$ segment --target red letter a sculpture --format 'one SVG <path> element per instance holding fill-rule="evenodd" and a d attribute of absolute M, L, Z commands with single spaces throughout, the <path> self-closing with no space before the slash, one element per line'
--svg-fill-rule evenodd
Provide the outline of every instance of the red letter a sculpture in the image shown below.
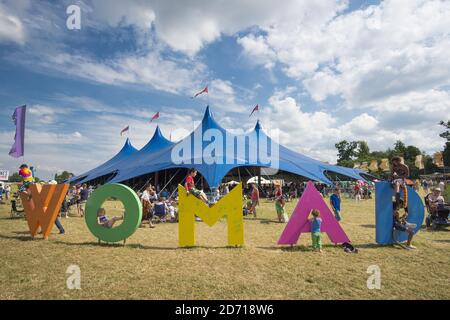
<path fill-rule="evenodd" d="M 297 243 L 301 233 L 311 232 L 311 222 L 308 220 L 311 210 L 316 209 L 320 211 L 322 220 L 321 231 L 327 233 L 331 241 L 336 244 L 340 243 L 351 242 L 320 194 L 315 187 L 313 183 L 309 181 L 289 221 L 278 242 L 281 245 L 293 245 Z"/>

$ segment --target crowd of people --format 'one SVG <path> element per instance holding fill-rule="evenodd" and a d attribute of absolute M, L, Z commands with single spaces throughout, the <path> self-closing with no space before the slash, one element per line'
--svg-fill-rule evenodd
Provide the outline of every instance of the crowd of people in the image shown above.
<path fill-rule="evenodd" d="M 410 185 L 418 191 L 421 187 L 427 195 L 426 200 L 427 206 L 440 217 L 448 217 L 449 211 L 448 205 L 442 196 L 442 192 L 446 186 L 445 181 L 421 180 L 409 181 L 409 168 L 401 162 L 400 157 L 393 157 L 392 162 L 391 182 L 394 190 L 395 198 L 393 205 L 393 211 L 394 229 L 405 232 L 409 235 L 406 247 L 410 249 L 416 248 L 411 244 L 415 226 L 407 222 L 407 197 L 401 198 L 400 191 L 406 192 L 406 185 Z M 259 186 L 255 183 L 244 186 L 243 193 L 244 203 L 243 214 L 257 217 L 257 209 L 262 198 L 274 203 L 278 223 L 286 223 L 290 219 L 285 209 L 286 203 L 302 196 L 307 182 L 295 181 L 284 183 L 275 180 L 273 183 Z M 136 191 L 142 203 L 142 228 L 147 225 L 151 228 L 155 228 L 155 222 L 178 222 L 178 196 L 177 185 L 162 188 L 148 184 L 142 189 Z M 371 182 L 359 181 L 337 181 L 331 186 L 319 183 L 314 185 L 324 198 L 328 198 L 335 217 L 338 222 L 342 220 L 341 204 L 343 196 L 358 201 L 372 198 L 375 185 Z M 187 195 L 191 195 L 199 199 L 207 205 L 212 206 L 233 189 L 233 185 L 223 184 L 218 188 L 211 189 L 206 192 L 198 188 L 195 180 L 197 176 L 197 170 L 189 169 L 185 178 L 180 184 L 184 185 Z M 62 205 L 61 212 L 67 215 L 72 207 L 76 207 L 77 216 L 84 217 L 86 204 L 96 187 L 85 184 L 72 186 L 69 190 Z M 316 211 L 311 214 L 311 221 L 314 231 L 312 235 L 313 246 L 316 250 L 321 251 L 320 228 L 321 223 L 320 212 Z M 97 211 L 98 224 L 110 228 L 123 219 L 124 215 L 108 218 L 105 207 Z M 27 192 L 29 184 L 34 183 L 27 166 L 23 164 L 21 171 L 25 181 L 14 196 L 15 202 L 19 197 L 19 192 Z M 0 199 L 11 199 L 11 185 L 0 184 Z M 66 233 L 58 218 L 55 223 L 62 235 Z"/>
<path fill-rule="evenodd" d="M 0 183 L 0 202 L 1 202 L 5 200 L 10 200 L 11 198 L 11 186 L 8 184 L 6 184 Z"/>

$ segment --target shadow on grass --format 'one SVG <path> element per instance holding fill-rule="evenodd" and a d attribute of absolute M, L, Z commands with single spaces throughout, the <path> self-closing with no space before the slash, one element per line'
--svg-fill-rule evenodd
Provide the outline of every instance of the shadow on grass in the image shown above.
<path fill-rule="evenodd" d="M 0 235 L 1 240 L 2 239 L 13 240 L 23 241 L 24 242 L 29 241 L 42 240 L 38 238 L 32 238 L 30 234 L 29 236 L 29 233 L 26 233 L 24 234 L 28 234 L 28 236 L 22 235 L 24 236 L 12 236 Z"/>
<path fill-rule="evenodd" d="M 450 243 L 450 239 L 447 239 L 443 240 L 434 240 L 434 242 L 445 243 Z"/>
<path fill-rule="evenodd" d="M 422 228 L 424 232 L 450 232 L 450 229 L 448 227 L 444 226 L 440 226 L 435 229 L 429 228 Z"/>
<path fill-rule="evenodd" d="M 356 244 L 351 243 L 357 248 L 372 249 L 377 249 L 385 247 L 388 247 L 392 245 L 383 245 L 375 243 Z"/>
<path fill-rule="evenodd" d="M 205 249 L 240 249 L 241 247 L 228 246 L 214 247 L 201 246 L 189 247 L 168 247 L 148 246 L 140 244 L 124 244 L 120 242 L 116 243 L 109 243 L 103 242 L 99 243 L 96 241 L 91 241 L 79 243 L 71 242 L 66 242 L 58 240 L 51 241 L 56 244 L 60 244 L 70 246 L 77 246 L 100 247 L 126 248 L 135 249 L 149 250 L 162 251 L 188 250 Z"/>
<path fill-rule="evenodd" d="M 24 216 L 18 216 L 10 217 L 12 216 L 9 216 L 5 217 L 0 217 L 0 220 L 10 220 L 14 221 L 18 220 L 22 220 L 26 221 Z"/>
<path fill-rule="evenodd" d="M 15 231 L 12 233 L 19 235 L 28 235 L 31 233 L 28 231 Z"/>
<path fill-rule="evenodd" d="M 260 221 L 261 224 L 285 224 L 287 223 L 276 221 L 278 220 L 264 219 L 253 219 L 256 220 Z"/>
<path fill-rule="evenodd" d="M 364 224 L 359 226 L 362 226 L 360 227 L 367 228 L 372 228 L 372 229 L 376 227 L 374 224 Z"/>
<path fill-rule="evenodd" d="M 299 245 L 295 245 L 293 246 L 284 246 L 264 247 L 256 247 L 259 249 L 274 251 L 291 252 L 314 252 L 314 250 L 309 246 Z M 339 247 L 340 249 L 340 246 L 330 245 L 332 244 L 328 244 L 322 246 L 323 249 L 328 248 L 332 248 Z"/>

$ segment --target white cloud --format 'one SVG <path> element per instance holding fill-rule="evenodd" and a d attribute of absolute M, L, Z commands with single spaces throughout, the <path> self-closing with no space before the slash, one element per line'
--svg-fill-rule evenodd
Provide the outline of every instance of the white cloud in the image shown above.
<path fill-rule="evenodd" d="M 40 60 L 40 64 L 46 69 L 55 70 L 71 76 L 110 85 L 132 85 L 147 86 L 160 91 L 178 94 L 193 90 L 199 82 L 198 78 L 204 77 L 205 67 L 202 63 L 188 60 L 172 60 L 167 58 L 163 58 L 158 52 L 148 52 L 141 55 L 130 55 L 104 61 L 98 61 L 87 56 L 71 55 L 66 53 L 48 54 L 44 59 Z"/>
<path fill-rule="evenodd" d="M 238 38 L 237 42 L 242 46 L 246 55 L 253 59 L 249 59 L 249 63 L 254 63 L 263 65 L 268 69 L 273 68 L 276 60 L 276 55 L 274 51 L 269 47 L 263 36 L 256 36 L 251 34 L 242 38 Z"/>
<path fill-rule="evenodd" d="M 201 97 L 185 109 L 165 107 L 160 123 L 165 134 L 179 138 L 192 130 L 193 122 L 201 119 L 203 108 L 194 108 L 202 102 L 209 101 L 221 124 L 234 129 L 237 123 L 245 127 L 251 122 L 242 120 L 243 110 L 251 111 L 253 97 L 246 88 L 239 87 L 239 80 L 219 79 L 202 60 L 201 50 L 224 35 L 233 35 L 250 63 L 262 64 L 271 74 L 281 70 L 298 84 L 275 93 L 261 110 L 260 117 L 266 127 L 279 130 L 281 142 L 318 159 L 335 162 L 334 144 L 341 139 L 367 140 L 371 149 L 385 149 L 399 138 L 430 153 L 442 147 L 443 141 L 437 137 L 440 130 L 437 122 L 450 114 L 450 61 L 447 56 L 450 51 L 450 1 L 388 0 L 364 9 L 343 13 L 348 1 L 258 1 L 152 1 L 136 0 L 130 1 L 108 0 L 79 2 L 87 13 L 84 17 L 83 28 L 100 28 L 96 32 L 124 32 L 137 49 L 130 52 L 119 48 L 101 59 L 94 53 L 72 48 L 65 42 L 69 37 L 64 27 L 64 17 L 48 2 L 37 5 L 29 1 L 4 1 L 0 5 L 0 42 L 7 41 L 24 45 L 23 53 L 15 52 L 10 55 L 37 71 L 63 73 L 76 78 L 104 84 L 125 86 L 134 85 L 174 94 L 190 96 L 210 81 L 210 97 Z M 155 128 L 140 120 L 159 110 L 155 107 L 133 106 L 117 108 L 88 97 L 58 96 L 54 106 L 43 103 L 30 106 L 31 136 L 29 150 L 34 156 L 30 160 L 50 170 L 67 164 L 69 170 L 79 172 L 97 165 L 122 147 L 123 140 L 118 138 L 118 131 L 126 125 L 131 124 L 131 136 L 137 147 L 144 146 Z M 345 107 L 340 114 L 332 114 L 325 110 L 308 112 L 295 95 L 303 87 L 317 103 L 336 96 L 343 99 Z M 94 117 L 63 131 L 61 127 L 78 120 L 71 116 L 75 107 Z M 12 132 L 0 133 L 0 149 L 9 151 Z M 58 109 L 55 105 L 65 99 L 67 109 Z M 79 32 L 77 41 L 83 43 L 84 32 Z M 127 110 L 133 110 L 134 116 L 127 115 Z M 85 159 L 86 152 L 90 152 L 90 160 Z M 64 117 L 63 126 L 56 126 Z M 1 159 L 7 165 L 13 162 Z"/>
<path fill-rule="evenodd" d="M 9 42 L 14 42 L 23 45 L 26 38 L 25 29 L 21 20 L 16 16 L 7 11 L 7 8 L 0 3 L 0 42 L 6 41 Z"/>
<path fill-rule="evenodd" d="M 307 2 L 292 0 L 286 0 L 281 3 L 275 0 L 260 1 L 256 0 L 241 1 L 237 0 L 202 1 L 190 0 L 185 1 L 167 0 L 154 0 L 150 1 L 136 0 L 124 2 L 119 0 L 104 0 L 100 1 L 91 1 L 97 17 L 113 26 L 123 25 L 123 24 L 135 26 L 142 30 L 148 29 L 151 22 L 157 36 L 174 50 L 193 56 L 206 45 L 219 39 L 222 34 L 231 35 L 254 26 L 262 26 L 269 27 L 284 21 L 301 20 L 304 25 L 323 20 L 335 15 L 335 12 L 345 8 L 347 1 L 327 0 L 318 2 L 314 1 Z"/>
<path fill-rule="evenodd" d="M 96 0 L 91 2 L 92 8 L 90 13 L 101 22 L 106 22 L 108 26 L 112 27 L 129 26 L 134 26 L 140 29 L 141 31 L 146 32 L 150 31 L 151 26 L 155 18 L 155 13 L 147 1 L 138 0 L 134 1 L 108 0 Z"/>
<path fill-rule="evenodd" d="M 35 104 L 37 105 L 30 105 L 27 109 L 29 116 L 33 122 L 38 123 L 42 125 L 46 125 L 53 124 L 57 122 L 58 116 L 62 115 L 66 115 L 70 112 L 67 109 L 59 107 L 55 107 L 43 105 Z"/>
<path fill-rule="evenodd" d="M 304 111 L 294 98 L 283 92 L 276 92 L 269 100 L 269 104 L 260 115 L 264 128 L 272 130 L 278 129 L 281 143 L 297 151 L 314 158 L 332 163 L 336 163 L 336 152 L 334 144 L 344 139 L 355 141 L 363 140 L 367 141 L 371 150 L 385 150 L 393 145 L 397 140 L 401 140 L 408 145 L 414 145 L 430 154 L 442 147 L 444 141 L 437 136 L 440 129 L 435 119 L 441 115 L 435 112 L 434 119 L 423 125 L 410 127 L 402 125 L 404 119 L 398 119 L 394 126 L 390 123 L 385 121 L 383 113 L 371 115 L 367 113 L 359 114 L 344 122 L 340 121 L 331 114 L 323 111 L 308 112 Z"/>
<path fill-rule="evenodd" d="M 328 15 L 324 14 L 317 21 L 305 24 L 301 19 L 282 22 L 268 28 L 260 27 L 265 31 L 265 35 L 247 35 L 239 41 L 243 45 L 244 51 L 264 64 L 276 55 L 278 62 L 285 66 L 285 71 L 287 75 L 302 82 L 315 101 L 323 101 L 329 96 L 342 96 L 350 107 L 366 107 L 368 103 L 378 101 L 388 97 L 412 92 L 439 88 L 450 84 L 450 64 L 447 53 L 450 49 L 450 1 L 401 1 L 387 0 L 378 5 L 334 16 L 338 9 L 329 7 Z M 254 43 L 254 39 L 258 39 L 256 48 L 265 48 L 249 52 L 247 43 Z"/>

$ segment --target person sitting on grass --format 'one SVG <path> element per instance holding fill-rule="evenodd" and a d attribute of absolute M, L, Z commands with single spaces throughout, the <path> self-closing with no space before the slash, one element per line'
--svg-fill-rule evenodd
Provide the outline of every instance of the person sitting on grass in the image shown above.
<path fill-rule="evenodd" d="M 116 216 L 110 219 L 106 216 L 106 211 L 104 208 L 100 208 L 97 213 L 98 221 L 99 224 L 104 227 L 109 229 L 113 228 L 113 227 L 115 223 L 124 219 L 124 217 L 123 215 L 118 217 Z"/>
<path fill-rule="evenodd" d="M 315 251 L 322 252 L 321 230 L 321 226 L 322 220 L 320 217 L 320 211 L 316 209 L 315 209 L 311 211 L 312 218 L 310 220 L 311 224 L 311 228 L 312 246 L 314 250 Z"/>
<path fill-rule="evenodd" d="M 335 217 L 337 221 L 341 221 L 342 219 L 340 214 L 341 208 L 341 199 L 340 192 L 339 188 L 335 188 L 333 191 L 333 193 L 330 197 L 330 203 L 332 207 Z"/>
<path fill-rule="evenodd" d="M 407 233 L 408 237 L 406 245 L 406 249 L 412 250 L 417 248 L 411 244 L 414 234 L 414 228 L 418 225 L 409 223 L 406 221 L 407 217 L 408 216 L 406 212 L 402 215 L 400 212 L 400 208 L 402 207 L 402 201 L 400 200 L 399 204 L 395 203 L 393 204 L 394 208 L 394 223 L 393 228 L 398 231 Z M 397 242 L 396 238 L 394 241 Z"/>
<path fill-rule="evenodd" d="M 201 190 L 196 189 L 195 187 L 195 183 L 194 178 L 195 178 L 197 174 L 197 170 L 193 168 L 189 169 L 187 178 L 186 179 L 185 184 L 185 188 L 187 191 L 187 195 L 191 194 L 195 196 L 197 198 L 201 200 L 206 204 L 209 205 L 209 202 L 207 197 L 205 193 Z"/>

